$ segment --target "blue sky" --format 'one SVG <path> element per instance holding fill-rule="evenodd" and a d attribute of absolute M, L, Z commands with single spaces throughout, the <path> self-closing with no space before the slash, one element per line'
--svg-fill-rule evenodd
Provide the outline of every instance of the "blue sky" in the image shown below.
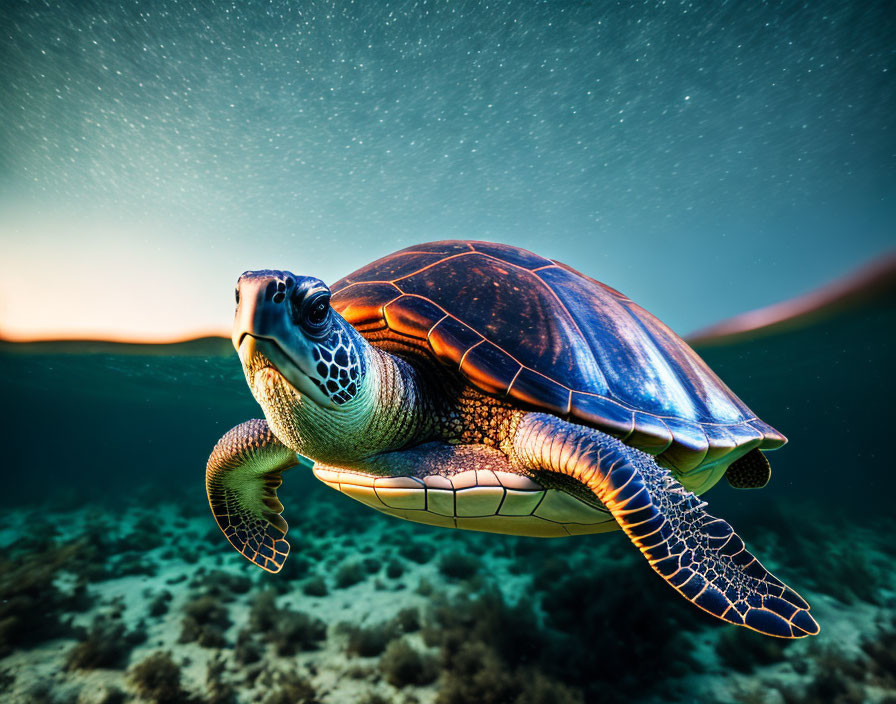
<path fill-rule="evenodd" d="M 893 248 L 894 236 L 894 20 L 885 3 L 669 3 L 256 2 L 183 4 L 165 1 L 127 3 L 3 3 L 0 93 L 0 334 L 21 337 L 172 338 L 229 329 L 234 281 L 244 269 L 277 267 L 334 280 L 377 257 L 416 242 L 452 238 L 488 239 L 516 244 L 560 260 L 623 291 L 681 333 L 810 290 Z"/>

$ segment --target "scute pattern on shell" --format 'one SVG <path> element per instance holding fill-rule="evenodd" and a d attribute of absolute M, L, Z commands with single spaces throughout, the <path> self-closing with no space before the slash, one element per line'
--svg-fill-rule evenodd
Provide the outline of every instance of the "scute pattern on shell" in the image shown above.
<path fill-rule="evenodd" d="M 361 332 L 388 329 L 393 334 L 427 342 L 435 358 L 460 370 L 475 387 L 494 396 L 507 396 L 529 406 L 596 427 L 654 455 L 658 455 L 684 474 L 756 447 L 771 449 L 787 441 L 780 433 L 758 419 L 685 342 L 659 320 L 619 292 L 567 266 L 516 247 L 479 241 L 446 241 L 414 246 L 379 259 L 332 285 L 332 307 Z"/>

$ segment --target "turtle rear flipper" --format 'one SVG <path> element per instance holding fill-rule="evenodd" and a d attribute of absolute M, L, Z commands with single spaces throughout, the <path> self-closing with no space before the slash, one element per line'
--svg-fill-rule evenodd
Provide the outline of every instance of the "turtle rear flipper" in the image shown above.
<path fill-rule="evenodd" d="M 521 423 L 514 441 L 515 452 L 531 468 L 559 472 L 573 477 L 590 489 L 612 514 L 628 537 L 642 552 L 654 570 L 683 596 L 700 608 L 725 621 L 777 637 L 798 638 L 819 633 L 818 625 L 808 612 L 809 606 L 801 597 L 766 570 L 750 552 L 728 523 L 704 512 L 706 504 L 684 488 L 650 456 L 596 430 L 572 424 L 545 414 L 529 413 Z"/>
<path fill-rule="evenodd" d="M 219 526 L 232 546 L 245 557 L 266 571 L 275 573 L 280 571 L 289 552 L 289 544 L 284 538 L 289 526 L 280 514 L 284 508 L 277 497 L 276 490 L 282 483 L 281 472 L 297 464 L 297 455 L 277 439 L 264 420 L 249 420 L 230 430 L 217 443 L 207 463 L 206 476 L 206 489 L 212 512 Z"/>

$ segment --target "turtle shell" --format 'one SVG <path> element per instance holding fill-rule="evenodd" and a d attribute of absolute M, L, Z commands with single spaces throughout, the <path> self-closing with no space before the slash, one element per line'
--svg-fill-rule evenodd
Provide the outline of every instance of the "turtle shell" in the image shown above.
<path fill-rule="evenodd" d="M 659 320 L 619 292 L 560 263 L 512 246 L 478 241 L 442 241 L 410 247 L 380 259 L 343 278 L 331 287 L 333 308 L 376 344 L 383 336 L 414 343 L 446 365 L 459 370 L 473 386 L 490 395 L 510 398 L 525 406 L 595 427 L 655 456 L 684 475 L 711 467 L 724 467 L 753 448 L 773 449 L 787 442 L 781 434 L 757 418 L 686 343 Z"/>

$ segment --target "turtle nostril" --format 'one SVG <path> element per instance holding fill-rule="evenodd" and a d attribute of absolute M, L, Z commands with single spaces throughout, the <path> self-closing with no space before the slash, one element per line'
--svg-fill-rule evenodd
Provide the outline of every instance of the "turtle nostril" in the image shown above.
<path fill-rule="evenodd" d="M 273 302 L 278 304 L 283 302 L 285 298 L 285 294 L 281 291 L 283 290 L 278 290 L 273 296 Z"/>
<path fill-rule="evenodd" d="M 239 305 L 240 300 L 240 296 L 239 287 L 235 288 L 235 301 L 236 305 Z"/>
<path fill-rule="evenodd" d="M 280 293 L 281 292 L 285 291 L 286 289 L 287 284 L 282 281 L 278 281 L 277 284 L 277 289 Z"/>
<path fill-rule="evenodd" d="M 288 287 L 292 287 L 294 283 L 294 281 L 292 277 L 287 277 L 286 282 L 286 286 Z"/>

